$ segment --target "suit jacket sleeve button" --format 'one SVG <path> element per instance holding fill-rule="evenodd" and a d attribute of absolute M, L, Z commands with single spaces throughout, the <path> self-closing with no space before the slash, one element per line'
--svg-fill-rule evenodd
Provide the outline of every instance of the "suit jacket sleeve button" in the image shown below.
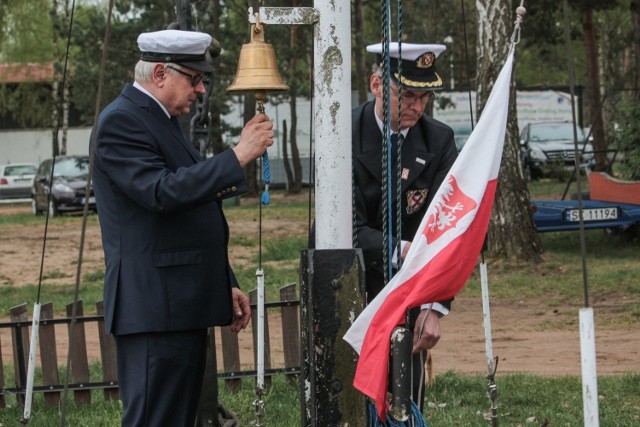
<path fill-rule="evenodd" d="M 218 198 L 222 197 L 222 193 L 220 192 L 218 192 L 217 195 Z"/>

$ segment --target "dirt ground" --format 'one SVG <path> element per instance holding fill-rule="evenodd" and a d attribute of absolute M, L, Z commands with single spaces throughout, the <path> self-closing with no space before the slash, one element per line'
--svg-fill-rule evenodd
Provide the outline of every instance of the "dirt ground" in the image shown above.
<path fill-rule="evenodd" d="M 491 313 L 493 355 L 499 357 L 498 374 L 518 372 L 548 375 L 580 375 L 581 366 L 578 315 L 577 308 L 559 307 L 551 309 L 542 301 L 529 300 L 509 303 L 499 300 L 491 300 Z M 438 373 L 452 369 L 462 373 L 485 374 L 486 362 L 482 306 L 480 298 L 457 297 L 452 314 L 441 321 L 442 340 L 432 352 L 434 372 Z M 40 225 L 2 227 L 0 235 L 0 288 L 38 282 L 44 226 L 44 219 Z M 595 308 L 597 371 L 599 375 L 617 374 L 640 371 L 640 329 L 613 325 L 599 326 L 598 317 L 600 308 Z M 42 284 L 49 285 L 61 282 L 73 282 L 76 273 L 81 231 L 79 227 L 55 221 L 49 225 L 43 270 L 48 277 Z M 98 222 L 90 222 L 87 228 L 84 245 L 83 272 L 104 268 Z M 243 364 L 252 362 L 251 332 L 243 331 L 240 336 L 241 358 Z M 11 335 L 4 327 L 0 332 L 3 361 L 11 364 Z M 281 343 L 279 315 L 269 314 L 271 343 Z M 87 335 L 90 357 L 98 357 L 99 346 L 95 328 L 88 328 Z M 306 224 L 264 224 L 265 229 L 276 232 L 297 227 L 304 231 Z M 282 366 L 282 350 L 280 345 L 274 344 L 271 353 L 273 366 Z M 65 332 L 58 334 L 58 354 L 62 361 L 66 356 Z M 249 224 L 237 223 L 230 219 L 231 235 L 245 232 Z M 0 205 L 0 213 L 31 210 L 28 206 L 10 207 Z M 240 252 L 232 252 L 231 260 L 247 258 Z M 0 322 L 8 320 L 4 312 L 0 317 Z"/>

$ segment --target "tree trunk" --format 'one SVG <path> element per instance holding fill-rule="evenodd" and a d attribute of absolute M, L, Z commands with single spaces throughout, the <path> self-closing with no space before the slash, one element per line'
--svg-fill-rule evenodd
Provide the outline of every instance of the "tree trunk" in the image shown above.
<path fill-rule="evenodd" d="M 582 19 L 587 67 L 588 91 L 590 115 L 592 125 L 593 145 L 596 163 L 595 168 L 596 171 L 610 171 L 610 167 L 605 150 L 606 150 L 608 145 L 605 137 L 600 90 L 599 72 L 595 30 L 593 22 L 593 11 L 589 8 L 585 8 L 582 12 Z"/>
<path fill-rule="evenodd" d="M 289 162 L 288 147 L 287 141 L 288 141 L 287 125 L 287 121 L 283 119 L 282 124 L 282 150 L 283 164 L 287 180 L 287 189 L 291 187 L 294 181 L 293 173 Z"/>
<path fill-rule="evenodd" d="M 290 70 L 291 81 L 290 88 L 290 96 L 291 126 L 290 130 L 291 152 L 291 159 L 293 167 L 293 182 L 289 182 L 288 194 L 299 194 L 302 188 L 302 168 L 300 160 L 299 150 L 297 144 L 297 97 L 298 93 L 297 74 L 297 63 L 299 46 L 298 27 L 294 25 L 290 31 L 290 45 L 291 49 Z M 291 1 L 294 8 L 297 4 L 297 0 Z"/>
<path fill-rule="evenodd" d="M 65 79 L 63 90 L 62 117 L 62 137 L 60 147 L 60 155 L 67 155 L 67 139 L 69 124 L 69 106 L 70 102 L 69 91 L 69 84 L 68 79 Z"/>
<path fill-rule="evenodd" d="M 497 189 L 488 234 L 488 247 L 491 255 L 504 257 L 514 260 L 539 261 L 541 250 L 540 238 L 535 230 L 529 206 L 529 193 L 521 165 L 519 135 L 517 120 L 515 89 L 512 85 L 509 103 L 509 113 L 504 148 Z M 511 9 L 511 0 L 477 0 L 476 4 L 479 12 L 478 41 L 478 67 L 477 108 L 479 117 L 508 54 L 513 19 Z"/>
<path fill-rule="evenodd" d="M 53 59 L 54 65 L 54 70 L 51 96 L 52 108 L 51 115 L 52 137 L 52 154 L 54 157 L 59 155 L 60 153 L 58 137 L 59 127 L 59 93 L 61 77 L 60 72 L 61 68 L 57 49 L 58 41 L 59 22 L 60 22 L 58 15 L 58 4 L 57 0 L 52 0 L 51 13 L 53 23 L 52 40 L 52 44 L 54 51 Z"/>
<path fill-rule="evenodd" d="M 364 52 L 365 43 L 363 35 L 364 29 L 364 19 L 363 0 L 354 0 L 353 9 L 355 41 L 355 49 L 354 49 L 356 73 L 355 83 L 358 96 L 358 104 L 364 103 L 367 100 L 369 79 L 368 78 L 370 74 L 367 69 Z"/>
<path fill-rule="evenodd" d="M 57 74 L 54 70 L 54 79 L 52 83 L 51 101 L 52 101 L 51 119 L 52 133 L 52 156 L 58 156 L 60 152 L 58 140 L 59 122 L 59 112 L 58 108 L 59 100 L 59 82 L 57 78 Z"/>
<path fill-rule="evenodd" d="M 218 96 L 210 96 L 209 101 L 209 106 L 211 125 L 211 138 L 209 148 L 214 154 L 218 154 L 226 149 L 222 139 L 222 132 L 221 103 L 224 97 Z M 221 26 L 220 17 L 223 14 L 220 0 L 210 0 L 208 8 L 208 21 L 209 25 L 205 24 L 205 32 L 215 35 Z M 220 93 L 224 90 L 214 72 L 212 80 L 214 87 L 213 93 Z M 219 56 L 213 59 L 215 69 L 220 69 L 221 59 Z"/>

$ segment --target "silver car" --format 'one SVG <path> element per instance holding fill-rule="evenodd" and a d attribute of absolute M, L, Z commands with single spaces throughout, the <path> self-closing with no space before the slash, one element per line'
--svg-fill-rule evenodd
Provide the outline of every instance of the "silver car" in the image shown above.
<path fill-rule="evenodd" d="M 33 181 L 37 168 L 36 164 L 26 163 L 16 163 L 12 164 L 0 165 L 0 199 L 15 199 L 30 198 L 31 194 L 31 189 Z"/>
<path fill-rule="evenodd" d="M 574 135 L 573 122 L 542 122 L 540 123 L 528 123 L 521 132 L 521 144 L 526 150 L 528 154 L 527 165 L 530 169 L 531 179 L 542 178 L 555 168 L 566 169 L 573 169 L 575 162 Z M 592 143 L 588 141 L 581 127 L 576 127 L 577 139 L 581 166 L 589 166 L 594 160 Z"/>

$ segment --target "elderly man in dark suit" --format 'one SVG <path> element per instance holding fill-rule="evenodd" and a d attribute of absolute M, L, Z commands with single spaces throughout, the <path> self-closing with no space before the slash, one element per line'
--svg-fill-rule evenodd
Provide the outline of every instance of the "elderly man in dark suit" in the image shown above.
<path fill-rule="evenodd" d="M 202 78 L 213 71 L 205 56 L 212 39 L 208 34 L 187 31 L 166 30 L 140 34 L 137 42 L 142 56 L 135 68 L 135 82 L 125 86 L 121 94 L 101 112 L 96 129 L 96 152 L 93 178 L 104 247 L 106 268 L 104 294 L 106 331 L 113 334 L 116 342 L 120 393 L 123 404 L 122 426 L 194 426 L 206 359 L 207 327 L 230 324 L 236 332 L 248 325 L 250 314 L 249 299 L 240 291 L 228 258 L 229 231 L 222 208 L 222 200 L 245 192 L 247 188 L 242 167 L 260 156 L 273 142 L 272 124 L 264 114 L 259 114 L 246 124 L 236 147 L 203 161 L 198 152 L 182 133 L 175 118 L 189 112 L 198 95 L 206 92 Z"/>
<path fill-rule="evenodd" d="M 446 49 L 444 45 L 402 43 L 401 50 L 398 43 L 389 43 L 391 87 L 389 110 L 392 138 L 401 141 L 401 247 L 400 254 L 394 252 L 391 256 L 393 266 L 397 267 L 398 256 L 404 259 L 428 206 L 457 157 L 453 129 L 425 114 L 425 108 L 433 92 L 443 88 L 443 83 L 435 68 L 436 57 Z M 383 241 L 382 159 L 383 123 L 383 101 L 382 44 L 369 45 L 366 50 L 377 54 L 377 61 L 370 79 L 370 89 L 376 100 L 359 105 L 353 112 L 353 153 L 356 245 L 362 248 L 365 262 L 367 298 L 370 302 L 384 286 L 383 254 L 387 249 Z M 424 377 L 424 358 L 426 350 L 435 346 L 440 337 L 439 318 L 448 313 L 451 301 L 435 302 L 426 302 L 420 309 L 413 310 L 411 318 L 414 332 L 414 362 L 413 399 L 422 409 Z M 397 238 L 394 226 L 392 231 L 393 247 L 397 248 Z M 395 183 L 389 183 L 393 198 L 395 198 Z M 395 225 L 395 207 L 390 207 L 393 217 Z M 400 51 L 402 56 L 401 75 L 399 64 Z M 401 113 L 401 123 L 397 123 L 399 109 Z M 398 136 L 399 131 L 404 138 Z"/>

